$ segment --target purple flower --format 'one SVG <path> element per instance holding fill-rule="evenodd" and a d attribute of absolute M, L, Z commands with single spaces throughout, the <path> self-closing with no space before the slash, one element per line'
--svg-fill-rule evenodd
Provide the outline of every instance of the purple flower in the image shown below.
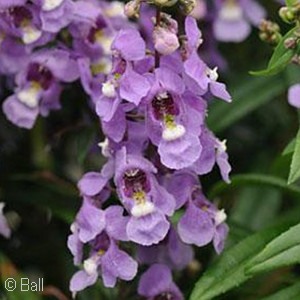
<path fill-rule="evenodd" d="M 172 275 L 170 269 L 166 265 L 158 264 L 154 264 L 142 275 L 139 282 L 138 291 L 139 295 L 143 296 L 150 300 L 161 299 L 166 299 L 183 300 L 184 298 L 182 294 L 178 288 L 172 280 Z"/>
<path fill-rule="evenodd" d="M 209 91 L 210 91 L 212 95 L 216 97 L 224 100 L 231 103 L 231 97 L 227 91 L 226 86 L 222 83 L 218 82 L 218 77 L 217 68 L 210 69 L 199 56 L 197 52 L 198 47 L 202 43 L 201 38 L 201 33 L 198 28 L 195 20 L 191 17 L 187 17 L 185 21 L 185 29 L 187 37 L 187 41 L 184 47 L 184 56 L 185 60 L 184 65 L 184 76 L 186 84 L 191 91 L 199 95 L 203 95 Z"/>
<path fill-rule="evenodd" d="M 66 27 L 71 23 L 73 16 L 73 9 L 74 11 L 73 2 L 70 0 L 39 0 L 41 7 L 40 15 L 42 26 L 43 31 L 53 33 L 57 33 L 62 29 Z"/>
<path fill-rule="evenodd" d="M 129 102 L 131 109 L 135 108 L 147 94 L 150 88 L 150 84 L 146 78 L 135 71 L 131 62 L 141 60 L 145 57 L 145 44 L 138 31 L 131 29 L 127 29 L 119 32 L 114 41 L 112 47 L 114 53 L 113 62 L 113 67 L 112 72 L 102 84 L 102 95 L 96 101 L 96 111 L 101 119 L 104 131 L 110 138 L 117 142 L 121 141 L 126 130 L 125 113 L 125 107 L 121 103 L 123 99 Z M 137 44 L 133 47 L 133 43 Z"/>
<path fill-rule="evenodd" d="M 76 228 L 78 232 L 78 237 L 80 241 L 84 243 L 88 242 L 92 240 L 105 229 L 105 215 L 104 211 L 98 208 L 91 203 L 89 199 L 84 199 L 83 204 L 76 217 L 75 224 Z"/>
<path fill-rule="evenodd" d="M 175 228 L 171 227 L 170 231 L 163 241 L 156 245 L 148 246 L 149 247 L 141 246 L 138 247 L 137 256 L 140 263 L 147 264 L 161 263 L 166 265 L 172 269 L 182 270 L 191 262 L 194 256 L 193 250 L 191 246 L 186 244 L 181 241 Z"/>
<path fill-rule="evenodd" d="M 95 71 L 101 60 L 111 55 L 111 48 L 115 33 L 114 29 L 109 19 L 105 17 L 101 8 L 96 2 L 88 3 L 84 1 L 80 1 L 73 3 L 73 21 L 70 26 L 70 32 L 73 38 L 73 48 L 84 57 L 90 58 L 93 62 L 93 70 Z"/>
<path fill-rule="evenodd" d="M 193 52 L 189 58 L 185 61 L 184 66 L 186 83 L 190 90 L 196 92 L 196 94 L 203 95 L 209 91 L 210 91 L 212 95 L 216 97 L 224 100 L 231 103 L 231 97 L 229 93 L 228 93 L 224 84 L 217 81 L 219 76 L 217 72 L 217 68 L 211 69 L 200 59 L 196 52 Z"/>
<path fill-rule="evenodd" d="M 3 213 L 4 203 L 1 202 L 0 205 L 0 234 L 6 238 L 9 238 L 11 234 L 11 230 L 8 225 L 7 221 Z"/>
<path fill-rule="evenodd" d="M 38 115 L 47 116 L 50 110 L 57 109 L 60 107 L 59 98 L 61 91 L 61 87 L 60 82 L 72 82 L 78 78 L 78 70 L 76 62 L 71 57 L 69 53 L 63 50 L 45 50 L 35 54 L 25 69 L 18 73 L 16 80 L 17 87 L 15 90 L 15 94 L 6 99 L 6 100 L 3 104 L 3 110 L 9 120 L 20 127 L 23 127 L 28 129 L 32 128 Z"/>
<path fill-rule="evenodd" d="M 115 39 L 112 45 L 112 49 L 125 60 L 128 61 L 137 61 L 143 59 L 145 55 L 146 50 L 146 46 L 145 43 L 140 34 L 136 29 L 127 29 L 125 30 L 120 30 Z"/>
<path fill-rule="evenodd" d="M 117 277 L 126 280 L 132 280 L 137 272 L 137 263 L 126 253 L 118 248 L 117 241 L 128 241 L 128 237 L 126 232 L 126 228 L 129 217 L 123 216 L 124 209 L 120 206 L 111 206 L 104 210 L 99 209 L 89 200 L 85 199 L 83 204 L 74 222 L 71 227 L 72 233 L 68 239 L 68 246 L 74 257 L 74 264 L 79 265 L 83 258 L 84 254 L 84 244 L 88 245 L 90 249 L 90 254 L 83 262 L 83 269 L 74 274 L 70 283 L 70 289 L 73 293 L 79 291 L 95 283 L 99 275 L 102 275 L 103 282 L 106 287 L 113 287 L 116 283 Z"/>
<path fill-rule="evenodd" d="M 289 88 L 288 95 L 288 100 L 289 104 L 299 109 L 300 109 L 300 84 L 295 84 Z"/>
<path fill-rule="evenodd" d="M 6 34 L 11 35 L 15 37 L 21 38 L 22 42 L 27 45 L 35 43 L 42 39 L 43 33 L 41 29 L 41 21 L 40 21 L 37 7 L 30 5 L 17 5 L 13 2 L 9 5 L 3 5 L 7 6 L 6 9 L 0 12 L 1 23 L 5 25 L 6 29 Z"/>
<path fill-rule="evenodd" d="M 117 153 L 115 182 L 120 199 L 131 216 L 127 226 L 127 233 L 130 240 L 142 245 L 149 245 L 156 244 L 165 237 L 169 229 L 170 225 L 165 216 L 170 216 L 174 213 L 175 203 L 173 196 L 166 191 L 163 187 L 159 185 L 154 175 L 157 171 L 151 163 L 145 159 L 136 155 L 127 154 L 125 147 Z"/>
<path fill-rule="evenodd" d="M 28 63 L 29 60 L 27 47 L 23 44 L 19 42 L 17 38 L 11 36 L 6 34 L 4 29 L 2 27 L 0 21 L 0 73 L 7 75 L 15 74 L 25 67 Z"/>
<path fill-rule="evenodd" d="M 161 54 L 164 55 L 168 55 L 172 53 L 178 49 L 180 45 L 178 39 L 177 35 L 178 31 L 178 25 L 176 21 L 172 19 L 169 15 L 163 13 L 161 17 L 162 19 L 159 26 L 155 26 L 153 33 L 153 37 L 154 45 L 155 49 Z"/>
<path fill-rule="evenodd" d="M 226 151 L 226 141 L 221 141 L 216 138 L 207 128 L 204 128 L 200 137 L 201 144 L 203 145 L 203 150 L 198 160 L 194 164 L 191 168 L 195 172 L 200 175 L 206 174 L 210 172 L 215 164 L 216 163 L 219 167 L 222 178 L 225 182 L 230 183 L 229 175 L 231 171 L 231 166 L 228 160 L 228 155 Z"/>
<path fill-rule="evenodd" d="M 206 245 L 212 241 L 215 249 L 218 254 L 221 253 L 224 247 L 224 242 L 228 232 L 228 227 L 225 223 L 226 217 L 224 210 L 218 210 L 215 206 L 205 199 L 200 189 L 193 191 L 187 203 L 187 208 L 184 214 L 181 218 L 178 224 L 178 233 L 183 242 L 190 244 L 194 244 L 200 247 Z"/>
<path fill-rule="evenodd" d="M 166 166 L 173 169 L 180 169 L 192 165 L 199 157 L 202 149 L 198 137 L 200 134 L 204 111 L 199 111 L 190 105 L 192 101 L 192 95 L 185 93 L 185 88 L 184 83 L 180 76 L 164 67 L 155 70 L 155 76 L 151 91 L 147 97 L 147 114 L 146 125 L 148 134 L 153 144 L 158 145 L 158 150 L 162 163 Z M 197 99 L 200 105 L 202 99 Z"/>
<path fill-rule="evenodd" d="M 176 171 L 170 176 L 166 179 L 165 184 L 165 185 L 167 189 L 174 197 L 176 201 L 176 209 L 180 209 L 188 200 L 193 191 L 199 187 L 199 181 L 197 177 L 194 173 L 186 171 Z"/>
<path fill-rule="evenodd" d="M 137 272 L 137 263 L 125 252 L 119 249 L 115 241 L 108 236 L 107 234 L 103 233 L 94 240 L 92 244 L 92 249 L 90 255 L 83 263 L 83 269 L 74 274 L 70 283 L 70 290 L 75 293 L 93 284 L 97 281 L 99 274 L 102 276 L 104 286 L 109 287 L 114 287 L 118 278 L 128 281 L 132 280 L 135 276 Z"/>
<path fill-rule="evenodd" d="M 113 161 L 109 161 L 103 168 L 101 173 L 95 172 L 89 172 L 85 174 L 84 175 L 80 180 L 78 183 L 78 186 L 80 191 L 83 196 L 92 197 L 94 197 L 100 194 L 104 190 L 107 185 L 109 180 L 112 178 L 113 174 L 113 170 L 114 166 L 113 165 Z"/>
<path fill-rule="evenodd" d="M 215 3 L 217 11 L 217 16 L 214 22 L 214 32 L 215 36 L 219 41 L 228 42 L 240 42 L 247 38 L 251 31 L 251 25 L 258 26 L 259 24 L 266 15 L 265 11 L 257 1 L 253 0 L 215 0 Z"/>

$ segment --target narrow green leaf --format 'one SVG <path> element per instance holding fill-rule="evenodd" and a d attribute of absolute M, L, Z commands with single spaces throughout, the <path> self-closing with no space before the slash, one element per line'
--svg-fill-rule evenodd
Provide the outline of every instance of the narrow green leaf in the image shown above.
<path fill-rule="evenodd" d="M 290 172 L 288 180 L 288 184 L 292 184 L 293 183 L 300 178 L 300 128 L 299 130 L 296 138 L 294 154 L 293 155 L 292 162 L 290 168 Z"/>
<path fill-rule="evenodd" d="M 285 148 L 282 153 L 282 155 L 288 155 L 294 152 L 295 150 L 296 142 L 296 138 L 294 138 Z"/>
<path fill-rule="evenodd" d="M 28 174 L 22 174 L 16 175 L 6 182 L 6 188 L 3 192 L 3 197 L 4 201 L 12 203 L 32 204 L 51 213 L 65 222 L 70 223 L 73 221 L 80 202 L 78 193 L 75 186 L 70 183 L 63 180 L 50 173 L 44 173 Z"/>
<path fill-rule="evenodd" d="M 231 184 L 227 184 L 221 181 L 214 185 L 209 194 L 209 198 L 213 198 L 222 193 L 230 189 L 233 189 L 242 186 L 252 185 L 256 185 L 271 186 L 279 189 L 300 199 L 300 188 L 296 186 L 286 184 L 286 181 L 280 178 L 269 175 L 255 174 L 245 174 L 232 176 L 231 180 Z"/>
<path fill-rule="evenodd" d="M 281 267 L 289 266 L 295 264 L 300 263 L 300 245 L 293 247 L 267 260 L 257 264 L 250 268 L 247 268 L 246 273 L 249 274 L 253 275 L 258 273 L 265 272 Z"/>
<path fill-rule="evenodd" d="M 268 244 L 261 253 L 257 255 L 249 265 L 249 273 L 254 273 L 271 270 L 271 269 L 296 263 L 300 261 L 300 237 L 299 233 L 300 229 L 300 223 L 287 231 L 283 233 Z"/>
<path fill-rule="evenodd" d="M 248 264 L 258 252 L 260 252 L 265 246 L 269 242 L 281 233 L 289 228 L 294 223 L 292 219 L 291 220 L 282 222 L 272 227 L 263 230 L 245 239 L 222 254 L 215 262 L 205 273 L 196 284 L 196 285 L 191 295 L 190 300 L 208 300 L 220 295 L 241 284 L 250 278 L 252 274 L 246 274 L 245 269 Z"/>
<path fill-rule="evenodd" d="M 266 260 L 286 250 L 295 246 L 300 245 L 300 234 L 299 236 L 300 228 L 300 224 L 296 224 L 298 225 L 294 226 L 287 231 L 283 233 L 271 242 L 266 246 L 262 253 L 257 256 L 254 263 L 258 263 Z"/>
<path fill-rule="evenodd" d="M 298 282 L 291 286 L 283 289 L 279 291 L 274 294 L 269 296 L 262 299 L 260 300 L 295 300 L 299 299 L 300 291 L 300 282 Z"/>
<path fill-rule="evenodd" d="M 265 76 L 274 75 L 278 73 L 284 69 L 291 61 L 297 50 L 298 49 L 287 49 L 285 46 L 285 40 L 293 36 L 298 27 L 296 27 L 292 29 L 284 36 L 276 47 L 270 60 L 267 69 L 260 71 L 254 71 L 250 72 L 250 74 L 258 76 Z"/>
<path fill-rule="evenodd" d="M 258 230 L 273 222 L 274 218 L 278 212 L 280 208 L 281 204 L 281 194 L 280 190 L 268 186 L 264 187 L 260 186 L 248 186 L 243 188 L 235 194 L 236 199 L 236 203 L 231 211 L 230 216 L 230 220 L 240 225 L 249 230 L 254 231 Z M 261 197 L 262 193 L 264 196 L 264 201 L 262 201 Z"/>
<path fill-rule="evenodd" d="M 225 129 L 263 105 L 274 99 L 278 95 L 285 91 L 287 87 L 285 80 L 280 76 L 272 78 L 267 77 L 259 78 L 247 77 L 244 81 L 237 86 L 231 88 L 233 101 L 230 105 L 226 103 L 219 101 L 216 102 L 211 105 L 208 115 L 208 126 L 215 132 L 219 132 Z"/>

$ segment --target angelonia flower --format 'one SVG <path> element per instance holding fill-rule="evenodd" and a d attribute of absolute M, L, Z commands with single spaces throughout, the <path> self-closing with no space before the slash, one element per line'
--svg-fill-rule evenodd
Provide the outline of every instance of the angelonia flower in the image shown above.
<path fill-rule="evenodd" d="M 119 279 L 130 281 L 138 274 L 138 265 L 150 265 L 140 279 L 138 294 L 149 299 L 183 299 L 183 295 L 172 279 L 172 271 L 181 270 L 188 266 L 194 258 L 193 246 L 201 247 L 211 243 L 218 254 L 222 252 L 228 231 L 226 223 L 226 214 L 223 209 L 219 209 L 204 196 L 198 176 L 210 173 L 216 164 L 224 181 L 229 182 L 230 167 L 225 143 L 216 138 L 206 125 L 208 103 L 212 96 L 227 102 L 232 100 L 223 83 L 219 82 L 217 68 L 208 66 L 197 53 L 202 43 L 202 36 L 195 19 L 189 16 L 185 20 L 185 35 L 179 39 L 177 22 L 169 15 L 161 13 L 161 24 L 150 14 L 146 15 L 153 24 L 153 34 L 144 39 L 137 28 L 130 27 L 117 31 L 111 45 L 111 68 L 108 73 L 101 76 L 100 90 L 86 90 L 92 98 L 95 110 L 100 119 L 106 139 L 98 145 L 107 161 L 100 171 L 91 171 L 83 175 L 78 186 L 84 202 L 71 228 L 72 232 L 69 238 L 68 245 L 74 257 L 74 262 L 81 269 L 71 278 L 70 290 L 75 293 L 95 283 L 101 277 L 105 287 L 113 287 Z M 181 213 L 178 223 L 171 222 L 176 211 Z M 132 244 L 130 252 L 122 251 L 122 244 Z M 118 200 L 109 206 L 111 197 Z M 143 18 L 143 10 L 137 13 Z M 93 81 L 93 75 L 88 78 Z"/>
<path fill-rule="evenodd" d="M 11 122 L 20 127 L 29 129 L 33 127 L 38 116 L 47 116 L 51 110 L 56 110 L 60 108 L 60 96 L 64 87 L 80 79 L 85 90 L 91 96 L 95 93 L 100 92 L 101 76 L 109 71 L 111 67 L 110 51 L 112 41 L 116 31 L 121 27 L 130 25 L 125 17 L 123 9 L 113 3 L 101 3 L 93 0 L 83 1 L 59 0 L 37 0 L 33 1 L 17 0 L 15 1 L 1 1 L 0 6 L 0 74 L 13 77 L 15 82 L 14 93 L 5 100 L 2 105 L 5 115 Z M 58 35 L 63 37 L 62 41 L 58 41 Z M 49 47 L 51 43 L 55 45 Z"/>
<path fill-rule="evenodd" d="M 265 10 L 259 3 L 259 1 L 253 0 L 214 0 L 215 5 L 216 9 L 216 16 L 214 19 L 214 34 L 217 40 L 224 42 L 240 42 L 246 39 L 249 35 L 251 31 L 251 25 L 258 27 L 261 21 L 265 18 L 266 14 Z"/>
<path fill-rule="evenodd" d="M 124 5 L 120 3 L 91 0 L 80 1 L 62 0 L 9 1 L 0 2 L 0 74 L 10 76 L 13 88 L 12 94 L 2 103 L 3 110 L 8 120 L 20 127 L 31 129 L 39 116 L 46 116 L 52 111 L 60 108 L 62 91 L 74 83 L 80 83 L 87 96 L 90 108 L 98 119 L 105 139 L 99 143 L 99 151 L 106 161 L 100 170 L 91 170 L 82 176 L 78 183 L 82 204 L 71 227 L 68 246 L 78 269 L 70 281 L 70 289 L 74 295 L 89 286 L 93 285 L 100 279 L 105 287 L 114 287 L 119 280 L 132 281 L 139 272 L 139 265 L 147 266 L 139 281 L 138 294 L 149 299 L 184 299 L 182 294 L 172 278 L 172 272 L 186 268 L 194 258 L 194 246 L 199 247 L 211 244 L 218 254 L 222 252 L 228 231 L 225 212 L 207 199 L 202 189 L 199 176 L 207 174 L 217 167 L 223 180 L 229 184 L 231 168 L 226 150 L 226 141 L 220 141 L 206 125 L 209 104 L 213 98 L 230 103 L 231 97 L 224 84 L 219 79 L 218 66 L 207 64 L 198 51 L 203 45 L 203 36 L 194 17 L 183 15 L 182 22 L 163 11 L 166 7 L 177 5 L 175 1 L 154 1 L 160 8 L 155 15 L 155 6 L 149 6 L 145 1 L 133 0 Z M 178 1 L 179 8 L 185 5 L 184 11 L 200 14 L 204 7 L 201 1 L 185 1 Z M 246 5 L 256 3 L 249 0 L 239 1 L 221 1 L 217 9 L 222 10 L 222 5 L 236 5 L 241 11 L 241 18 L 244 23 Z M 126 17 L 140 17 L 139 23 L 130 22 Z M 0 229 L 5 232 L 4 220 L 0 214 Z M 225 12 L 218 12 L 224 18 Z"/>

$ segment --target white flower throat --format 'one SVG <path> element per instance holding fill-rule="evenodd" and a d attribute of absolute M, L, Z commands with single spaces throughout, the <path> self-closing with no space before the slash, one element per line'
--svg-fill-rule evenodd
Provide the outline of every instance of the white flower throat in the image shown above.
<path fill-rule="evenodd" d="M 45 11 L 49 11 L 53 10 L 57 8 L 61 5 L 64 0 L 44 0 L 44 2 L 42 6 L 42 9 Z"/>
<path fill-rule="evenodd" d="M 236 21 L 241 19 L 243 15 L 243 11 L 241 6 L 240 3 L 236 0 L 226 0 L 223 5 L 219 12 L 219 16 L 222 20 L 229 21 Z"/>
<path fill-rule="evenodd" d="M 179 110 L 172 96 L 167 92 L 158 94 L 153 100 L 152 103 L 153 112 L 156 119 L 161 121 L 163 127 L 162 138 L 167 141 L 173 141 L 181 137 L 185 134 L 186 130 L 184 126 L 176 122 L 176 117 L 179 113 Z"/>

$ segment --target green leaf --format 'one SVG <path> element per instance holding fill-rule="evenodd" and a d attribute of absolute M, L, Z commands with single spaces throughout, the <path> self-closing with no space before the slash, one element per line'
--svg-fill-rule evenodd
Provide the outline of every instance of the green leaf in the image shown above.
<path fill-rule="evenodd" d="M 296 186 L 286 184 L 286 181 L 280 178 L 269 175 L 255 174 L 244 174 L 232 176 L 231 180 L 231 184 L 227 184 L 221 181 L 214 185 L 209 194 L 209 197 L 212 198 L 216 197 L 219 194 L 234 188 L 247 185 L 262 185 L 274 187 L 300 199 L 300 188 Z"/>
<path fill-rule="evenodd" d="M 252 274 L 268 271 L 279 267 L 286 266 L 300 262 L 300 237 L 299 233 L 300 229 L 300 223 L 287 231 L 283 233 L 272 241 L 264 248 L 262 252 L 255 257 L 248 267 L 248 272 Z"/>
<path fill-rule="evenodd" d="M 290 142 L 285 148 L 282 153 L 282 155 L 288 155 L 294 152 L 295 150 L 296 142 L 296 138 L 294 138 L 294 140 L 293 138 L 291 142 L 290 140 Z"/>
<path fill-rule="evenodd" d="M 258 230 L 273 222 L 274 218 L 278 212 L 280 208 L 281 204 L 281 194 L 280 190 L 267 186 L 248 186 L 243 188 L 242 188 L 240 192 L 236 193 L 236 203 L 231 211 L 229 220 L 234 222 L 247 229 L 253 231 Z M 261 197 L 262 193 L 264 196 L 264 201 L 262 201 Z"/>
<path fill-rule="evenodd" d="M 258 273 L 265 272 L 278 268 L 288 266 L 295 264 L 300 263 L 300 245 L 298 245 L 283 252 L 263 262 L 257 264 L 250 268 L 247 268 L 246 272 L 253 275 Z"/>
<path fill-rule="evenodd" d="M 49 172 L 39 172 L 31 174 L 21 174 L 15 175 L 7 180 L 3 192 L 3 198 L 4 202 L 26 204 L 24 205 L 32 204 L 48 212 L 50 212 L 57 217 L 69 224 L 74 220 L 75 215 L 80 203 L 79 196 L 76 186 L 57 177 L 53 174 Z"/>
<path fill-rule="evenodd" d="M 293 6 L 298 3 L 298 0 L 287 0 L 285 1 L 287 6 L 289 7 Z"/>
<path fill-rule="evenodd" d="M 300 291 L 300 282 L 298 282 L 291 286 L 283 289 L 274 294 L 269 296 L 262 299 L 260 300 L 297 300 L 299 299 Z"/>
<path fill-rule="evenodd" d="M 284 92 L 287 87 L 285 80 L 280 76 L 272 78 L 267 77 L 259 78 L 248 77 L 244 79 L 242 83 L 239 81 L 238 85 L 231 88 L 233 101 L 230 105 L 226 103 L 219 101 L 214 102 L 209 109 L 208 118 L 208 125 L 213 131 L 217 133 L 229 127 L 234 123 L 238 121 L 258 108 L 274 99 L 277 96 Z"/>
<path fill-rule="evenodd" d="M 297 49 L 287 49 L 285 46 L 285 40 L 293 36 L 298 27 L 296 27 L 292 29 L 284 36 L 276 47 L 270 60 L 267 69 L 260 71 L 254 71 L 250 72 L 250 74 L 258 76 L 265 76 L 274 75 L 278 73 L 284 69 L 291 61 L 291 60 L 296 53 Z"/>
<path fill-rule="evenodd" d="M 239 243 L 223 253 L 215 262 L 204 274 L 197 283 L 191 295 L 190 300 L 208 300 L 220 295 L 248 280 L 253 275 L 245 273 L 245 268 L 253 258 L 258 253 L 264 249 L 265 245 L 281 233 L 288 229 L 294 222 L 293 217 L 289 220 L 285 220 L 274 226 L 263 230 L 243 240 Z"/>
<path fill-rule="evenodd" d="M 292 184 L 293 183 L 300 178 L 300 128 L 299 130 L 296 138 L 294 154 L 293 155 L 292 162 L 290 168 L 290 172 L 288 180 L 288 184 Z"/>

